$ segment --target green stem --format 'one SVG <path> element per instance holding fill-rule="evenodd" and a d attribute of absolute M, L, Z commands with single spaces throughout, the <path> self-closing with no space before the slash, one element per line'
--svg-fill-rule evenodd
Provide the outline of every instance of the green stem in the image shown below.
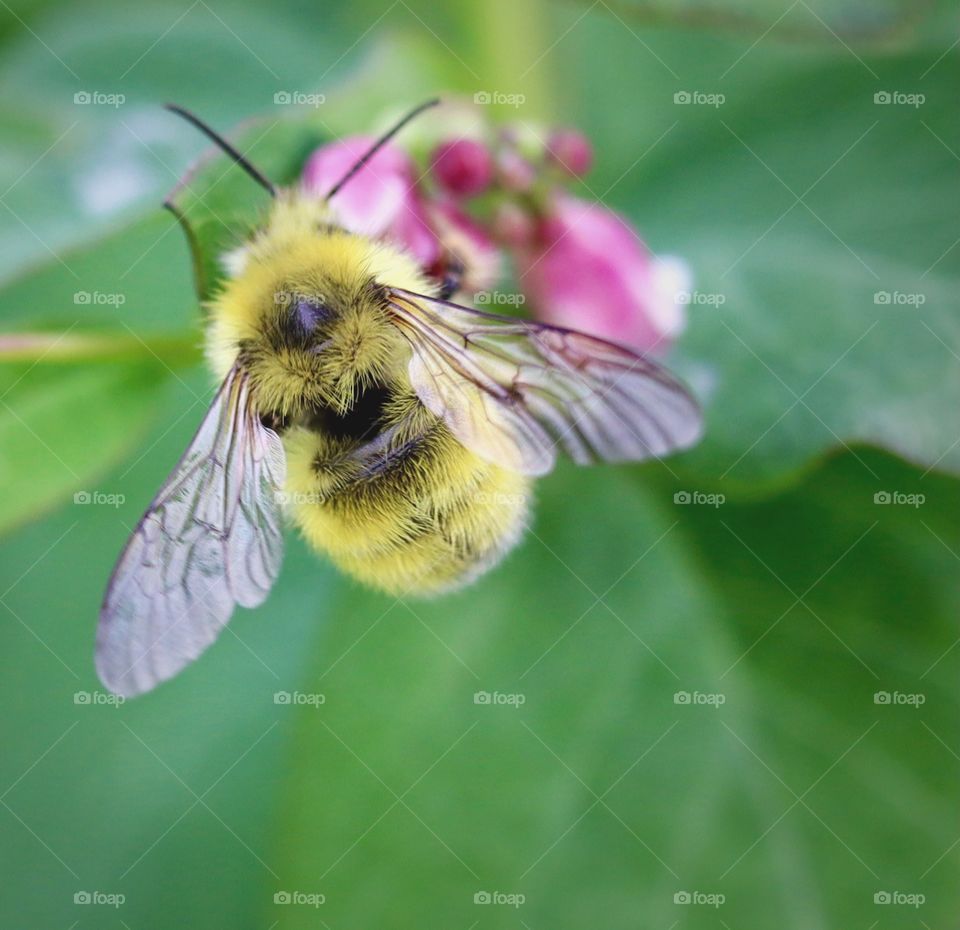
<path fill-rule="evenodd" d="M 122 361 L 159 360 L 171 367 L 183 368 L 196 364 L 202 359 L 202 354 L 197 346 L 195 338 L 160 336 L 145 340 L 133 335 L 103 333 L 87 334 L 61 334 L 49 332 L 0 333 L 0 363 L 32 362 L 36 364 L 84 361 Z"/>
<path fill-rule="evenodd" d="M 556 115 L 554 101 L 555 76 L 550 46 L 555 40 L 550 26 L 548 5 L 540 0 L 480 0 L 476 3 L 463 5 L 466 33 L 475 37 L 476 54 L 473 58 L 480 68 L 480 78 L 487 85 L 476 89 L 507 94 L 522 94 L 525 98 L 524 106 L 536 117 L 548 120 Z"/>

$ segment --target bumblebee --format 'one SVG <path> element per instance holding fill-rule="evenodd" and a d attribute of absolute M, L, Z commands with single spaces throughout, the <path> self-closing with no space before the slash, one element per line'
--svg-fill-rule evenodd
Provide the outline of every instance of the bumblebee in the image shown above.
<path fill-rule="evenodd" d="M 278 189 L 235 149 L 187 111 L 177 108 L 274 196 L 264 224 L 223 262 L 230 273 L 209 307 L 205 355 L 222 386 L 187 450 L 131 535 L 114 569 L 100 614 L 96 659 L 99 676 L 112 691 L 131 697 L 176 674 L 211 644 L 237 607 L 262 604 L 278 574 L 282 558 L 282 525 L 291 522 L 308 542 L 350 576 L 398 596 L 439 594 L 462 586 L 495 565 L 520 539 L 527 521 L 533 478 L 551 470 L 560 449 L 578 463 L 638 461 L 688 446 L 700 436 L 700 409 L 684 387 L 660 366 L 625 348 L 576 331 L 482 312 L 450 301 L 457 280 L 436 281 L 395 244 L 349 232 L 336 224 L 330 202 L 383 144 L 430 102 L 416 109 L 380 138 L 323 198 L 299 188 Z"/>

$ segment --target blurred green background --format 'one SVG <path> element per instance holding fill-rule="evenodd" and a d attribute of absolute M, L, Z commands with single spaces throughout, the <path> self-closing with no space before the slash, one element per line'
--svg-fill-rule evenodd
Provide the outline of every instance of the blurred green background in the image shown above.
<path fill-rule="evenodd" d="M 0 588 L 0 875 L 0 926 L 40 928 L 662 928 L 948 928 L 960 907 L 958 671 L 960 416 L 958 22 L 950 3 L 752 0 L 682 3 L 489 1 L 446 6 L 417 2 L 83 2 L 0 3 Z M 205 145 L 159 104 L 173 99 L 222 128 L 260 116 L 251 157 L 277 176 L 295 174 L 306 127 L 320 139 L 359 131 L 429 94 L 523 94 L 497 117 L 579 125 L 596 145 L 596 165 L 580 193 L 626 212 L 655 250 L 684 256 L 711 303 L 689 306 L 689 326 L 670 359 L 705 402 L 709 432 L 698 449 L 663 464 L 589 470 L 563 466 L 539 484 L 536 521 L 523 547 L 468 591 L 436 601 L 396 600 L 358 589 L 291 539 L 281 579 L 263 609 L 239 612 L 215 648 L 173 682 L 121 708 L 108 704 L 91 666 L 95 621 L 105 582 L 126 535 L 194 431 L 212 388 L 198 360 L 199 318 L 185 237 L 160 200 Z M 228 216 L 252 185 L 230 173 L 216 202 Z M 320 108 L 274 105 L 281 91 L 325 94 Z M 724 95 L 720 106 L 675 103 L 681 92 Z M 508 703 L 475 703 L 477 691 L 512 696 Z"/>

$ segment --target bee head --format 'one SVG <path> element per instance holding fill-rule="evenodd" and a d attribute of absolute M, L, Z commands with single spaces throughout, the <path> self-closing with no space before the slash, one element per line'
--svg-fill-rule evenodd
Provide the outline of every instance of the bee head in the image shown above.
<path fill-rule="evenodd" d="M 290 203 L 280 197 L 269 225 L 234 257 L 222 289 L 211 303 L 207 348 L 217 370 L 226 370 L 236 361 L 249 373 L 252 393 L 262 413 L 296 418 L 324 406 L 338 413 L 348 412 L 368 387 L 404 378 L 410 350 L 401 331 L 395 323 L 387 292 L 378 281 L 409 281 L 416 287 L 416 266 L 404 256 L 361 237 L 327 226 L 328 215 L 308 197 Z"/>
<path fill-rule="evenodd" d="M 276 312 L 266 334 L 275 351 L 303 352 L 311 355 L 319 354 L 329 339 L 338 312 L 322 294 L 282 290 L 275 294 Z"/>
<path fill-rule="evenodd" d="M 370 385 L 382 383 L 402 361 L 402 338 L 388 321 L 382 297 L 367 279 L 358 274 L 351 280 L 340 280 L 332 274 L 302 276 L 298 286 L 283 285 L 262 293 L 254 328 L 239 345 L 241 363 L 249 370 L 256 398 L 265 411 L 295 417 L 319 408 L 329 408 L 340 413 L 348 412 Z"/>

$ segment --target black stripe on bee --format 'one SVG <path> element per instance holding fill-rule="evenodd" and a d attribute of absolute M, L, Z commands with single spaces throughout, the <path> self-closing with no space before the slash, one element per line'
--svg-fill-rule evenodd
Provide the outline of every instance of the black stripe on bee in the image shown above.
<path fill-rule="evenodd" d="M 368 441 L 374 439 L 383 430 L 384 410 L 393 395 L 390 389 L 383 385 L 373 385 L 360 392 L 349 410 L 341 412 L 325 405 L 314 407 L 306 424 L 309 428 L 340 439 L 353 439 L 359 441 Z"/>

